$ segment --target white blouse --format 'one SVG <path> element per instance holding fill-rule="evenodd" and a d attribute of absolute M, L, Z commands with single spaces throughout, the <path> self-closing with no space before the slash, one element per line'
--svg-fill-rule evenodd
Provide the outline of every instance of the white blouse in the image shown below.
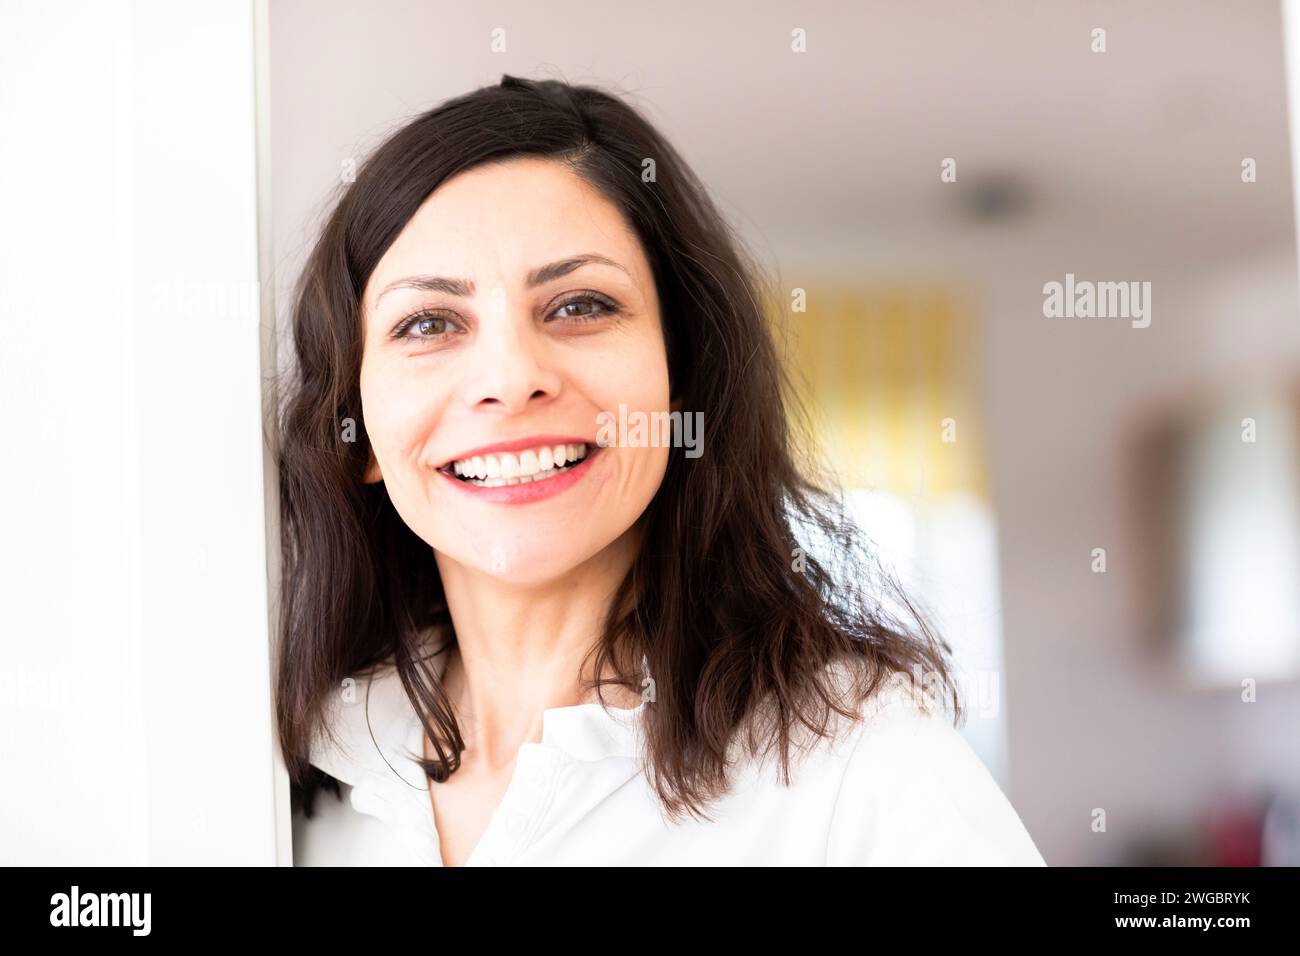
<path fill-rule="evenodd" d="M 509 786 L 466 865 L 1028 865 L 1046 865 L 1012 806 L 965 739 L 940 712 L 919 709 L 904 678 L 898 676 L 865 705 L 863 720 L 791 757 L 791 785 L 783 785 L 774 755 L 759 762 L 747 757 L 732 772 L 732 789 L 718 802 L 705 806 L 713 822 L 686 817 L 669 822 L 640 764 L 641 716 L 650 701 L 632 709 L 604 708 L 597 702 L 545 710 L 541 743 L 522 743 Z M 341 782 L 342 801 L 329 791 L 317 792 L 312 819 L 292 815 L 295 866 L 365 865 L 442 866 L 427 779 L 417 764 L 423 749 L 423 729 L 391 663 L 371 679 L 357 678 L 352 695 L 336 697 L 331 718 L 342 749 L 318 737 L 309 761 Z M 435 671 L 445 666 L 446 654 L 434 658 Z"/>

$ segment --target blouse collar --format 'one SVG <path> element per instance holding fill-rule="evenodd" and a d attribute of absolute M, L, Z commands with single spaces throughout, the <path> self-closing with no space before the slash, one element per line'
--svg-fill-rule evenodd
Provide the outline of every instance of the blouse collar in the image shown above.
<path fill-rule="evenodd" d="M 338 741 L 318 732 L 311 748 L 310 763 L 339 780 L 354 787 L 366 780 L 403 782 L 413 788 L 427 790 L 427 781 L 419 765 L 423 755 L 424 729 L 398 675 L 395 663 L 388 661 L 369 675 L 352 678 L 330 699 L 324 714 Z M 562 760 L 595 761 L 611 757 L 640 759 L 644 737 L 642 722 L 647 704 L 644 700 L 636 708 L 606 708 L 597 702 L 545 709 L 540 747 Z M 440 680 L 446 665 L 446 653 L 431 656 L 430 665 Z"/>

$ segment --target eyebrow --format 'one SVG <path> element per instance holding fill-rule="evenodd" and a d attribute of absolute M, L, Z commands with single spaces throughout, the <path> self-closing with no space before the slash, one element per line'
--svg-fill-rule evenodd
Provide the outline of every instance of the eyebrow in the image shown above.
<path fill-rule="evenodd" d="M 399 289 L 413 289 L 421 291 L 440 292 L 459 297 L 467 297 L 473 294 L 476 285 L 472 280 L 426 275 L 415 275 L 398 279 L 386 286 L 376 299 L 376 304 L 389 292 Z M 597 264 L 612 266 L 631 276 L 630 272 L 622 264 L 602 255 L 590 253 L 570 257 L 541 266 L 530 271 L 526 278 L 526 287 L 532 288 L 566 275 L 586 265 Z"/>

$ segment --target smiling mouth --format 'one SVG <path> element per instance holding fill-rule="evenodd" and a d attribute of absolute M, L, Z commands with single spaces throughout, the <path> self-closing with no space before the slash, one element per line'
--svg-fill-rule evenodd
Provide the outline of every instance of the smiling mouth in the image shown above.
<path fill-rule="evenodd" d="M 518 452 L 500 452 L 453 461 L 437 470 L 466 484 L 481 487 L 496 487 L 541 482 L 565 473 L 580 464 L 590 454 L 586 442 L 543 446 Z"/>

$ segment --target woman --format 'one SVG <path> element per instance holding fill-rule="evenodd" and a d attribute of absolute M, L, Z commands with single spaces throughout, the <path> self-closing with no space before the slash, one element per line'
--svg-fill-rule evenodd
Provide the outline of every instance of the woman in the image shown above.
<path fill-rule="evenodd" d="M 276 699 L 282 750 L 293 781 L 296 861 L 301 864 L 762 864 L 1000 863 L 1043 864 L 1010 804 L 942 710 L 962 711 L 948 651 L 882 575 L 868 579 L 868 552 L 796 444 L 790 387 L 762 308 L 757 273 L 681 156 L 630 106 L 596 89 L 507 77 L 417 117 L 373 152 L 328 219 L 299 284 L 294 312 L 296 368 L 279 423 L 284 568 Z M 684 423 L 702 422 L 703 440 L 686 449 Z M 649 431 L 610 423 L 655 422 Z"/>

